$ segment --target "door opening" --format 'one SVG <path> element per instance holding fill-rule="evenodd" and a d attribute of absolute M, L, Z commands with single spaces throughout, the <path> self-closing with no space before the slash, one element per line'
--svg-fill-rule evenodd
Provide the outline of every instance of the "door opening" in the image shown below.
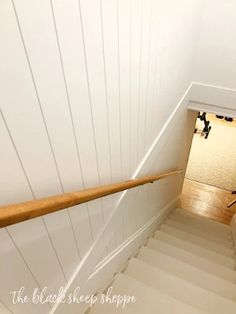
<path fill-rule="evenodd" d="M 186 172 L 183 193 L 182 202 L 185 201 L 184 207 L 192 207 L 202 214 L 207 215 L 210 207 L 217 217 L 221 216 L 224 222 L 228 223 L 232 217 L 236 210 L 235 202 L 228 210 L 226 206 L 234 201 L 235 197 L 234 193 L 236 189 L 236 120 L 232 118 L 221 116 L 211 113 L 205 113 L 201 112 L 198 116 L 196 123 L 188 164 Z"/>

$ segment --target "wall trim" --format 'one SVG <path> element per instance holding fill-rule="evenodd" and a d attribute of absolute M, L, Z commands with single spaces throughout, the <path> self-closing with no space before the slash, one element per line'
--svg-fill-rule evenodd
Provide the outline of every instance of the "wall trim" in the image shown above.
<path fill-rule="evenodd" d="M 192 85 L 195 86 L 205 87 L 210 88 L 221 91 L 231 92 L 236 93 L 236 89 L 231 88 L 223 86 L 210 84 L 196 81 L 192 81 Z"/>
<path fill-rule="evenodd" d="M 236 90 L 234 89 L 218 86 L 211 85 L 198 82 L 193 82 L 191 88 L 189 101 L 188 108 L 192 110 L 209 112 L 225 116 L 236 117 Z"/>
<path fill-rule="evenodd" d="M 191 83 L 178 103 L 164 125 L 154 141 L 147 152 L 134 173 L 132 177 L 132 179 L 136 178 L 141 171 L 144 165 L 155 148 L 166 130 L 173 119 L 177 112 L 186 101 L 191 93 L 193 83 Z"/>

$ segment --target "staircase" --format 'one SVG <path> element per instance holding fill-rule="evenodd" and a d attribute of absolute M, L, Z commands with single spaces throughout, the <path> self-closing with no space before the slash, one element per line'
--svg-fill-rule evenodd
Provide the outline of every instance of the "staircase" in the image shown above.
<path fill-rule="evenodd" d="M 208 219 L 191 213 L 183 209 L 176 209 L 174 213 L 168 218 L 148 241 L 146 246 L 142 247 L 136 257 L 131 259 L 123 272 L 116 275 L 112 283 L 112 295 L 124 295 L 135 296 L 136 302 L 117 307 L 116 303 L 105 303 L 97 302 L 91 309 L 89 313 L 94 314 L 128 313 L 133 314 L 143 313 L 148 314 L 154 313 L 167 314 L 186 314 L 209 313 L 220 314 L 224 313 L 231 314 L 236 314 L 236 276 L 233 243 L 229 226 Z"/>

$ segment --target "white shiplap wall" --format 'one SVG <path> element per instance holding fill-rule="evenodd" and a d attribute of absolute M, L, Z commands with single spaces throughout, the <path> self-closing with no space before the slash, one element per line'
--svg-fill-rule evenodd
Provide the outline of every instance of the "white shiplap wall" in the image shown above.
<path fill-rule="evenodd" d="M 0 99 L 0 204 L 2 205 L 123 180 L 130 178 L 187 87 L 191 80 L 191 68 L 198 28 L 198 0 L 165 1 L 153 0 L 1 0 L 0 5 L 0 84 L 1 88 Z M 0 230 L 0 300 L 3 313 L 41 313 L 48 313 L 50 305 L 36 306 L 31 303 L 13 305 L 11 291 L 26 285 L 28 295 L 34 286 L 42 289 L 47 285 L 49 294 L 55 292 L 68 281 L 79 262 L 85 254 L 98 233 L 117 199 L 118 195 L 91 202 Z M 151 193 L 147 188 L 141 187 L 129 193 L 124 205 L 124 217 L 117 222 L 117 228 L 106 250 L 105 255 L 153 215 L 153 206 L 144 212 L 145 203 L 144 192 Z M 158 170 L 153 162 L 148 168 L 153 172 Z"/>

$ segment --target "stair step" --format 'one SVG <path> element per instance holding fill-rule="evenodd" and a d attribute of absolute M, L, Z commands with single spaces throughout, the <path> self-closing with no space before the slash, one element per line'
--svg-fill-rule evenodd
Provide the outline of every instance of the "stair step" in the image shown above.
<path fill-rule="evenodd" d="M 214 275 L 208 273 L 200 269 L 181 261 L 167 255 L 163 253 L 152 250 L 146 247 L 142 247 L 137 257 L 138 259 L 164 271 L 168 272 L 193 284 L 206 290 L 208 290 L 221 296 L 225 298 L 231 299 L 232 301 L 236 301 L 236 289 L 235 284 L 231 283 L 220 278 Z"/>
<path fill-rule="evenodd" d="M 155 251 L 161 252 L 167 255 L 191 265 L 209 273 L 217 276 L 232 283 L 236 284 L 236 272 L 224 266 L 218 264 L 208 259 L 195 254 L 192 252 L 187 251 L 183 249 L 172 245 L 159 239 L 150 238 L 147 244 L 147 247 Z"/>
<path fill-rule="evenodd" d="M 222 265 L 231 269 L 234 269 L 235 262 L 232 258 L 224 256 L 215 252 L 202 247 L 187 241 L 187 239 L 184 240 L 162 231 L 156 231 L 155 236 L 156 239 L 159 239 L 167 243 L 190 252 L 192 253 L 208 259 L 218 264 Z"/>
<path fill-rule="evenodd" d="M 188 232 L 212 242 L 222 246 L 224 247 L 231 248 L 233 247 L 233 243 L 231 239 L 221 238 L 217 235 L 216 234 L 211 232 L 211 229 L 209 225 L 208 231 L 204 230 L 204 231 L 199 228 L 197 228 L 194 224 L 190 224 L 188 220 L 183 219 L 179 218 L 179 216 L 173 214 L 164 222 L 167 224 L 171 225 L 180 229 L 184 231 Z"/>
<path fill-rule="evenodd" d="M 212 232 L 213 230 L 218 234 L 219 234 L 223 237 L 227 237 L 231 235 L 231 231 L 229 226 L 225 224 L 221 223 L 206 217 L 195 214 L 187 210 L 181 208 L 177 208 L 174 212 L 174 214 L 179 215 L 184 219 L 187 219 L 195 224 L 200 228 L 202 228 L 205 230 L 207 230 L 210 225 L 211 227 Z"/>
<path fill-rule="evenodd" d="M 195 235 L 191 233 L 178 229 L 178 228 L 168 224 L 162 224 L 160 228 L 160 230 L 164 232 L 172 235 L 178 238 L 185 240 L 187 239 L 189 243 L 190 242 L 197 245 L 207 249 L 223 255 L 232 258 L 234 254 L 233 250 L 219 245 L 203 238 Z"/>
<path fill-rule="evenodd" d="M 227 231 L 217 228 L 211 223 L 204 222 L 201 220 L 195 219 L 191 217 L 189 217 L 185 214 L 181 214 L 177 212 L 174 212 L 169 218 L 183 224 L 193 228 L 195 230 L 201 232 L 207 236 L 211 239 L 214 239 L 214 241 L 218 241 L 223 243 L 227 243 L 233 244 L 233 240 L 231 231 Z"/>
<path fill-rule="evenodd" d="M 96 303 L 91 309 L 90 314 L 114 314 L 118 313 L 137 314 L 141 314 L 145 313 L 152 314 L 160 313 L 167 314 L 199 314 L 204 312 L 198 310 L 167 295 L 158 290 L 152 288 L 138 281 L 131 277 L 124 274 L 118 274 L 115 279 L 112 285 L 113 289 L 112 291 L 112 295 L 124 295 L 135 296 L 137 301 L 132 304 L 127 304 L 124 308 L 121 306 L 117 308 L 116 304 L 105 303 L 105 304 Z"/>
<path fill-rule="evenodd" d="M 131 259 L 125 272 L 129 276 L 155 289 L 157 289 L 170 296 L 181 301 L 190 305 L 200 310 L 208 313 L 217 314 L 227 313 L 228 314 L 236 314 L 236 303 L 230 300 L 211 292 L 199 287 L 176 276 L 167 272 L 154 267 L 136 258 Z"/>
<path fill-rule="evenodd" d="M 209 217 L 204 216 L 200 214 L 194 213 L 184 209 L 180 208 L 176 208 L 175 211 L 172 212 L 172 214 L 180 215 L 184 218 L 194 221 L 200 227 L 206 228 L 206 226 L 211 226 L 212 229 L 222 233 L 223 234 L 227 235 L 231 234 L 231 231 L 229 225 L 212 219 Z"/>

